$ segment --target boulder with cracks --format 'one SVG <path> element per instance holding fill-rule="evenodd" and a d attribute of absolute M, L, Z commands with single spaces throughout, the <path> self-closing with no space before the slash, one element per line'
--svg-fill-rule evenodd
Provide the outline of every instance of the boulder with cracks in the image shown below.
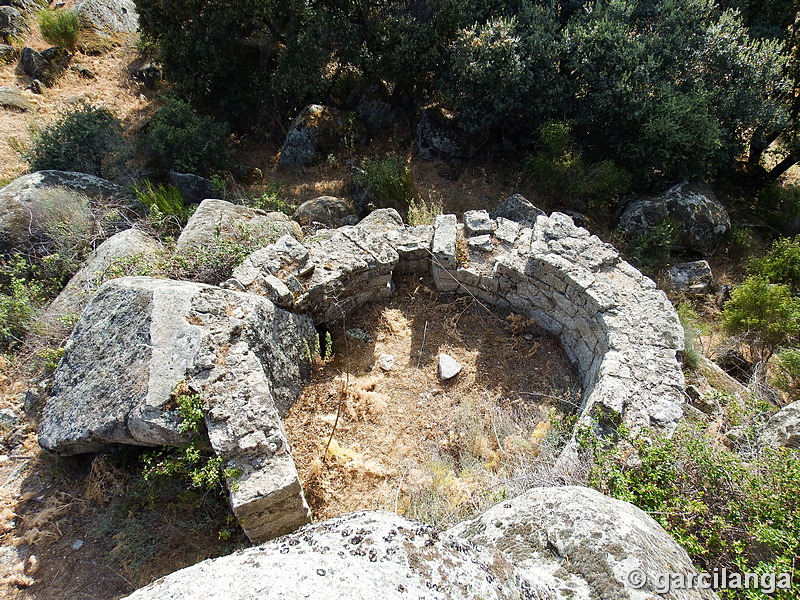
<path fill-rule="evenodd" d="M 299 395 L 311 369 L 305 348 L 313 342 L 315 331 L 310 318 L 280 310 L 265 298 L 195 283 L 134 277 L 113 280 L 104 285 L 85 309 L 68 342 L 64 356 L 55 373 L 52 394 L 44 408 L 39 430 L 39 444 L 46 450 L 64 455 L 104 450 L 114 444 L 183 446 L 190 441 L 190 434 L 183 431 L 174 391 L 184 382 L 201 396 L 211 448 L 240 475 L 231 482 L 231 505 L 247 534 L 255 541 L 271 538 L 308 522 L 310 514 L 302 493 L 282 423 L 283 415 Z"/>

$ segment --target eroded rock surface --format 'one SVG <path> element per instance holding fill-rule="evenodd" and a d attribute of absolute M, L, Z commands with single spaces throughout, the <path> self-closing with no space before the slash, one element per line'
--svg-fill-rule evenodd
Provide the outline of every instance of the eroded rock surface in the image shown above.
<path fill-rule="evenodd" d="M 113 444 L 184 446 L 191 434 L 182 431 L 173 391 L 183 381 L 201 396 L 211 446 L 228 467 L 237 467 L 243 474 L 231 483 L 231 507 L 252 540 L 259 541 L 290 531 L 309 521 L 309 515 L 280 419 L 298 397 L 311 369 L 305 348 L 314 342 L 315 331 L 310 318 L 280 310 L 265 298 L 201 284 L 139 277 L 112 280 L 102 287 L 84 311 L 67 344 L 65 354 L 54 375 L 53 391 L 45 406 L 39 430 L 39 443 L 46 450 L 64 455 L 102 450 Z"/>
<path fill-rule="evenodd" d="M 759 442 L 761 445 L 773 448 L 785 447 L 790 448 L 800 448 L 800 401 L 796 401 L 786 406 L 772 416 L 766 424 L 759 438 Z"/>
<path fill-rule="evenodd" d="M 677 240 L 676 245 L 681 248 L 707 254 L 711 252 L 719 245 L 730 226 L 730 219 L 725 207 L 716 200 L 711 190 L 704 184 L 684 182 L 671 188 L 662 195 L 633 201 L 624 210 L 619 221 L 619 228 L 631 236 L 642 235 L 663 222 L 672 222 L 676 228 Z"/>
<path fill-rule="evenodd" d="M 39 245 L 47 245 L 53 234 L 51 226 L 54 220 L 61 220 L 68 233 L 75 228 L 91 227 L 95 223 L 99 225 L 97 235 L 103 239 L 124 228 L 125 217 L 132 204 L 127 192 L 120 186 L 98 177 L 82 173 L 46 170 L 32 173 L 17 178 L 0 190 L 0 252 L 35 249 Z M 66 211 L 64 200 L 59 198 L 59 190 L 80 194 L 91 200 Z"/>
<path fill-rule="evenodd" d="M 212 247 L 222 241 L 239 241 L 250 244 L 256 247 L 270 243 L 287 234 L 302 239 L 302 232 L 297 224 L 284 214 L 279 212 L 269 212 L 240 205 L 217 199 L 205 199 L 200 204 L 181 233 L 176 244 L 176 252 L 186 252 L 191 249 Z"/>
<path fill-rule="evenodd" d="M 425 598 L 431 600 L 497 600 L 504 599 L 554 600 L 559 597 L 520 577 L 515 568 L 501 553 L 482 550 L 451 535 L 440 533 L 430 527 L 388 512 L 362 512 L 336 518 L 310 526 L 262 546 L 247 549 L 225 557 L 205 561 L 167 576 L 128 596 L 126 600 L 198 600 L 205 599 L 248 600 L 298 600 L 308 598 L 361 600 Z"/>
<path fill-rule="evenodd" d="M 673 600 L 709 600 L 718 598 L 713 591 L 698 589 L 664 591 L 661 573 L 692 575 L 697 573 L 685 550 L 648 514 L 631 504 L 611 498 L 589 488 L 569 486 L 553 488 L 534 488 L 514 499 L 497 505 L 476 518 L 458 524 L 446 532 L 477 545 L 503 552 L 525 577 L 538 584 L 544 583 L 560 597 L 576 600 L 650 600 L 655 597 Z"/>

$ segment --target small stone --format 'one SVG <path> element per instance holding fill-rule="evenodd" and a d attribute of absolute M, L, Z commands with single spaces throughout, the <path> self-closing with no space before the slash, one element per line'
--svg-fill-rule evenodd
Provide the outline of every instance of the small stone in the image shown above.
<path fill-rule="evenodd" d="M 352 339 L 367 342 L 372 341 L 371 336 L 365 331 L 359 328 L 353 328 L 346 330 L 346 336 Z"/>
<path fill-rule="evenodd" d="M 394 355 L 389 354 L 385 353 L 380 355 L 377 361 L 377 365 L 384 371 L 392 371 L 394 367 L 395 359 Z"/>
<path fill-rule="evenodd" d="M 83 547 L 85 542 L 81 539 L 76 539 L 71 546 L 73 550 L 79 550 Z"/>
<path fill-rule="evenodd" d="M 461 364 L 452 357 L 444 353 L 440 353 L 438 359 L 438 375 L 441 380 L 447 380 L 451 379 L 460 373 L 463 368 Z"/>
<path fill-rule="evenodd" d="M 473 210 L 464 212 L 463 219 L 466 232 L 468 237 L 479 236 L 486 234 L 490 234 L 495 228 L 495 223 L 491 220 L 487 211 L 483 210 Z"/>
<path fill-rule="evenodd" d="M 480 235 L 478 236 L 469 238 L 467 241 L 470 248 L 480 250 L 486 252 L 492 251 L 494 247 L 490 235 Z"/>

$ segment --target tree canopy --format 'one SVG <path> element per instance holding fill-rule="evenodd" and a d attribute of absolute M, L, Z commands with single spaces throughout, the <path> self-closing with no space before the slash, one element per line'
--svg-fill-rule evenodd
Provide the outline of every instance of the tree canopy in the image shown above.
<path fill-rule="evenodd" d="M 302 0 L 136 0 L 143 33 L 156 43 L 166 75 L 177 92 L 196 106 L 241 126 L 259 122 L 268 127 L 283 123 L 310 101 L 342 105 L 357 84 L 379 82 L 417 107 L 436 102 L 456 115 L 464 130 L 492 135 L 529 135 L 552 121 L 569 122 L 579 142 L 593 159 L 610 159 L 632 172 L 637 179 L 707 177 L 727 173 L 746 163 L 751 171 L 775 178 L 800 158 L 796 6 L 788 0 L 596 0 Z M 768 174 L 761 165 L 765 149 L 780 138 L 786 155 Z"/>

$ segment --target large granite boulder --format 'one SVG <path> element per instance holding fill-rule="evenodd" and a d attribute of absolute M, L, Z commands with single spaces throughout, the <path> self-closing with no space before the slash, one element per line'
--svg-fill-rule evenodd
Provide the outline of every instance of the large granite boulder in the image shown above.
<path fill-rule="evenodd" d="M 631 504 L 611 498 L 589 488 L 570 486 L 550 488 L 534 488 L 513 500 L 496 505 L 478 517 L 458 524 L 445 533 L 477 545 L 503 552 L 524 578 L 539 584 L 543 583 L 559 597 L 574 600 L 650 600 L 656 597 L 673 600 L 712 600 L 718 596 L 710 589 L 664 589 L 663 573 L 696 577 L 697 572 L 685 550 L 648 514 Z"/>
<path fill-rule="evenodd" d="M 27 19 L 23 11 L 16 7 L 12 6 L 0 6 L 0 38 L 4 42 L 8 43 L 15 38 L 19 38 L 28 31 Z"/>
<path fill-rule="evenodd" d="M 306 528 L 262 546 L 247 549 L 225 557 L 205 561 L 167 576 L 133 593 L 125 600 L 197 600 L 201 599 L 250 600 L 298 600 L 308 598 L 319 600 L 405 600 L 410 598 L 475 600 L 526 599 L 551 600 L 559 597 L 521 579 L 507 558 L 498 553 L 484 551 L 425 525 L 388 512 L 362 512 L 335 518 Z"/>
<path fill-rule="evenodd" d="M 44 335 L 52 339 L 61 338 L 69 333 L 72 324 L 77 318 L 101 285 L 108 277 L 109 270 L 122 261 L 137 258 L 143 261 L 156 259 L 164 253 L 164 249 L 159 241 L 136 228 L 132 228 L 116 234 L 97 247 L 87 258 L 80 269 L 71 279 L 38 320 L 33 329 L 34 335 Z"/>
<path fill-rule="evenodd" d="M 134 0 L 76 0 L 73 10 L 81 16 L 82 20 L 99 32 L 106 33 L 131 33 L 138 30 L 138 15 Z"/>
<path fill-rule="evenodd" d="M 218 193 L 213 184 L 209 179 L 193 174 L 170 171 L 169 176 L 170 183 L 179 191 L 186 204 L 200 204 L 203 200 L 215 197 Z M 140 76 L 145 82 L 149 80 L 147 75 Z M 139 71 L 143 73 L 147 72 L 147 68 L 144 68 Z"/>
<path fill-rule="evenodd" d="M 0 107 L 26 112 L 32 110 L 35 106 L 27 96 L 18 88 L 11 86 L 0 86 Z"/>
<path fill-rule="evenodd" d="M 514 221 L 526 227 L 533 227 L 538 216 L 545 216 L 545 212 L 536 207 L 521 194 L 513 194 L 499 204 L 489 214 L 492 219 L 496 219 L 500 217 Z"/>
<path fill-rule="evenodd" d="M 677 248 L 707 254 L 713 251 L 721 242 L 724 236 L 730 228 L 730 218 L 724 206 L 717 201 L 709 187 L 704 184 L 684 182 L 673 187 L 661 195 L 649 198 L 635 200 L 627 205 L 620 216 L 618 225 L 621 230 L 632 237 L 644 234 L 654 227 L 665 221 L 673 221 L 677 226 Z"/>
<path fill-rule="evenodd" d="M 759 437 L 759 445 L 766 447 L 775 448 L 783 447 L 790 448 L 800 448 L 800 401 L 796 401 L 783 408 L 772 416 L 765 425 Z"/>
<path fill-rule="evenodd" d="M 316 333 L 310 318 L 280 310 L 265 298 L 201 284 L 139 277 L 115 279 L 103 285 L 83 312 L 65 348 L 65 354 L 54 374 L 52 392 L 45 406 L 39 428 L 39 444 L 46 450 L 64 455 L 101 451 L 115 444 L 183 446 L 190 441 L 192 433 L 183 431 L 174 394 L 179 385 L 186 385 L 201 396 L 210 445 L 226 466 L 242 474 L 230 482 L 231 506 L 251 540 L 262 541 L 298 528 L 310 519 L 281 419 L 296 400 L 311 371 L 306 349 L 313 346 Z"/>
<path fill-rule="evenodd" d="M 282 148 L 280 158 L 280 165 L 290 167 L 309 165 L 344 147 L 348 144 L 360 142 L 365 135 L 363 127 L 358 120 L 353 118 L 353 114 L 324 105 L 312 104 L 303 109 L 293 121 Z"/>
<path fill-rule="evenodd" d="M 665 590 L 663 572 L 698 577 L 685 551 L 647 514 L 633 506 L 585 488 L 537 488 L 516 499 L 498 505 L 477 518 L 443 532 L 385 511 L 359 512 L 315 524 L 261 546 L 243 550 L 229 556 L 207 560 L 167 576 L 133 593 L 125 600 L 181 600 L 210 599 L 241 600 L 314 599 L 382 600 L 415 598 L 440 599 L 590 600 L 715 600 L 717 596 L 711 589 Z"/>
<path fill-rule="evenodd" d="M 45 85 L 50 86 L 62 75 L 68 65 L 70 58 L 70 54 L 66 49 L 58 47 L 51 47 L 39 52 L 30 47 L 26 47 L 21 51 L 20 58 L 20 62 L 23 72 L 35 80 L 38 80 Z"/>
<path fill-rule="evenodd" d="M 102 240 L 127 227 L 127 218 L 133 209 L 133 202 L 125 189 L 104 179 L 83 173 L 55 171 L 40 171 L 19 177 L 0 190 L 0 253 L 8 253 L 18 250 L 46 254 L 54 242 L 53 236 L 73 232 L 78 234 L 82 231 L 96 239 Z"/>
<path fill-rule="evenodd" d="M 291 235 L 297 238 L 303 238 L 300 226 L 283 213 L 263 211 L 217 199 L 207 199 L 202 201 L 177 240 L 176 249 L 177 253 L 184 253 L 192 249 L 213 247 L 223 241 L 238 241 L 257 248 L 273 242 L 284 235 Z"/>
<path fill-rule="evenodd" d="M 293 219 L 305 227 L 324 228 L 334 229 L 345 225 L 349 217 L 355 220 L 355 209 L 348 201 L 332 196 L 321 196 L 302 203 L 294 213 Z"/>

